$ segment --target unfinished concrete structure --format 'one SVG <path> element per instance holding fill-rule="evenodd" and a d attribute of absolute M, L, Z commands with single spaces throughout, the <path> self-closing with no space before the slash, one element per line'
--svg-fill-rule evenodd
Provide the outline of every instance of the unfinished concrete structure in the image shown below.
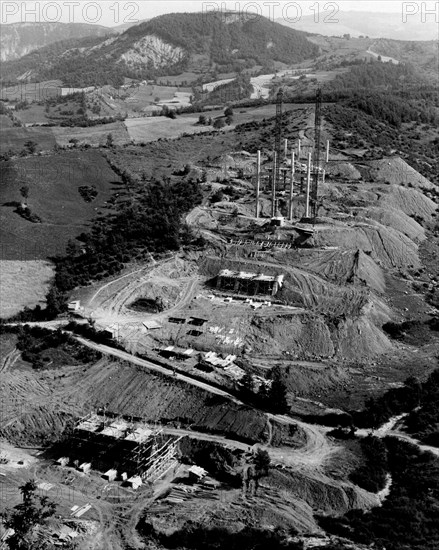
<path fill-rule="evenodd" d="M 142 422 L 128 421 L 121 417 L 92 413 L 78 421 L 73 431 L 69 453 L 71 457 L 81 462 L 90 463 L 93 470 L 102 471 L 107 477 L 110 472 L 113 479 L 117 477 L 124 479 L 139 477 L 143 482 L 148 481 L 153 482 L 177 464 L 177 455 L 179 438 L 164 434 L 162 430 L 153 428 Z"/>
<path fill-rule="evenodd" d="M 255 295 L 269 295 L 274 296 L 282 286 L 284 275 L 267 275 L 260 273 L 250 273 L 242 271 L 238 272 L 225 269 L 219 272 L 216 281 L 216 285 L 217 289 L 238 294 Z"/>

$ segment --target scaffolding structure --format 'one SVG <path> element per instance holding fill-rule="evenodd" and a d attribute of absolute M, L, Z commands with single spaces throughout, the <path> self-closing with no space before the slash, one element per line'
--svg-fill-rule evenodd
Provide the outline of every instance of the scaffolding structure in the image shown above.
<path fill-rule="evenodd" d="M 123 479 L 139 477 L 142 481 L 154 482 L 171 468 L 177 464 L 178 444 L 181 439 L 164 433 L 162 429 L 158 429 L 140 421 L 127 420 L 119 416 L 109 416 L 105 414 L 91 413 L 79 419 L 74 428 L 71 440 L 70 460 L 77 464 L 84 463 L 91 463 L 94 470 L 104 472 L 116 470 Z"/>
<path fill-rule="evenodd" d="M 217 277 L 216 285 L 218 289 L 231 292 L 235 294 L 243 294 L 251 296 L 259 295 L 274 296 L 282 286 L 284 275 L 268 275 L 261 273 L 236 272 L 227 269 L 223 269 L 219 273 Z"/>

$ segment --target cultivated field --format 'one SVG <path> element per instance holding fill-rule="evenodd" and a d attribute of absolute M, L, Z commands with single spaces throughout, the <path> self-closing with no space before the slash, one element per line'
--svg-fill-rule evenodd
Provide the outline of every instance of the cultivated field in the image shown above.
<path fill-rule="evenodd" d="M 2 182 L 0 193 L 0 222 L 3 229 L 3 259 L 13 260 L 22 259 L 44 259 L 51 255 L 63 252 L 67 241 L 86 230 L 91 220 L 106 206 L 106 202 L 119 185 L 118 178 L 98 151 L 79 151 L 73 150 L 47 156 L 22 158 L 0 164 Z M 26 184 L 29 188 L 28 205 L 32 212 L 41 218 L 41 223 L 33 223 L 19 216 L 14 210 L 21 199 L 20 188 Z M 77 188 L 84 185 L 96 187 L 98 194 L 95 200 L 88 203 L 84 201 Z"/>
<path fill-rule="evenodd" d="M 130 137 L 127 132 L 125 126 L 122 122 L 115 122 L 113 123 L 91 127 L 73 127 L 55 127 L 51 128 L 52 131 L 57 144 L 61 146 L 65 146 L 68 145 L 70 139 L 75 138 L 79 140 L 78 146 L 85 143 L 95 146 L 104 145 L 106 142 L 108 134 L 112 133 L 114 143 L 118 145 L 122 145 L 130 141 Z"/>
<path fill-rule="evenodd" d="M 150 142 L 158 140 L 159 138 L 166 139 L 172 139 L 178 137 L 184 133 L 189 133 L 194 134 L 207 131 L 212 128 L 196 125 L 199 117 L 190 116 L 186 117 L 180 117 L 173 119 L 162 117 L 135 118 L 126 120 L 125 123 L 131 139 L 142 142 Z"/>
<path fill-rule="evenodd" d="M 49 285 L 54 273 L 52 264 L 45 261 L 16 261 L 0 260 L 1 275 L 0 282 L 0 317 L 5 318 L 9 317 L 19 312 L 25 307 L 34 307 L 40 304 L 44 309 L 45 298 Z"/>
<path fill-rule="evenodd" d="M 52 128 L 46 127 L 35 127 L 27 128 L 13 127 L 11 128 L 6 128 L 2 133 L 0 144 L 0 153 L 3 153 L 10 150 L 10 149 L 16 153 L 19 153 L 23 149 L 26 142 L 29 141 L 33 141 L 37 143 L 37 151 L 44 150 L 52 150 L 56 143 Z"/>

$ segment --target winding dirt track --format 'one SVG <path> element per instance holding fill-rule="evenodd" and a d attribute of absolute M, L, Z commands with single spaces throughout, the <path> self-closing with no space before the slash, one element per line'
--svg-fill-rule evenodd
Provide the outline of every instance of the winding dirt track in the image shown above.
<path fill-rule="evenodd" d="M 273 420 L 279 423 L 297 426 L 303 430 L 306 435 L 306 443 L 301 449 L 295 449 L 288 447 L 272 447 L 268 445 L 257 445 L 268 450 L 274 462 L 280 463 L 300 470 L 311 469 L 315 471 L 322 469 L 330 457 L 338 450 L 338 446 L 329 442 L 325 434 L 325 428 L 301 422 L 284 415 L 278 415 L 267 413 L 267 421 Z M 155 364 L 147 360 L 138 358 L 127 352 L 92 342 L 81 337 L 77 337 L 78 341 L 88 347 L 99 351 L 104 354 L 113 356 L 145 368 L 150 371 L 159 373 L 199 388 L 210 393 L 226 398 L 244 407 L 245 403 L 229 393 L 204 382 L 199 381 L 179 373 L 174 374 L 168 369 Z M 246 450 L 250 449 L 248 445 L 219 436 L 212 436 L 204 434 L 197 434 L 200 438 L 218 442 Z M 173 430 L 179 433 L 194 436 L 196 432 L 181 430 Z"/>

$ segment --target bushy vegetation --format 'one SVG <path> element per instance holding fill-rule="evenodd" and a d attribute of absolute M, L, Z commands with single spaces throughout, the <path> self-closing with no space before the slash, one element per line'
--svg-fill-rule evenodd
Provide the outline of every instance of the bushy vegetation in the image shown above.
<path fill-rule="evenodd" d="M 439 446 L 439 369 L 435 369 L 425 382 L 421 383 L 413 377 L 407 379 L 403 387 L 390 389 L 383 396 L 376 398 L 370 398 L 366 403 L 365 409 L 359 413 L 353 413 L 354 422 L 356 426 L 377 428 L 393 416 L 405 413 L 410 413 L 405 420 L 406 430 L 415 437 L 428 444 Z"/>
<path fill-rule="evenodd" d="M 227 102 L 234 102 L 249 98 L 253 91 L 253 87 L 250 80 L 250 76 L 243 73 L 241 73 L 234 80 L 220 85 L 210 92 L 205 94 L 194 92 L 194 99 L 197 105 L 200 106 L 204 104 L 223 104 Z M 230 107 L 228 111 L 224 113 L 226 118 L 230 120 L 230 118 L 233 114 L 233 111 Z"/>
<path fill-rule="evenodd" d="M 423 453 L 413 445 L 395 438 L 389 437 L 384 440 L 387 451 L 387 461 L 392 480 L 391 492 L 381 506 L 373 509 L 369 512 L 354 510 L 339 519 L 321 517 L 319 521 L 322 527 L 329 532 L 342 536 L 363 544 L 374 544 L 375 548 L 382 550 L 436 550 L 439 546 L 439 524 L 437 520 L 439 505 L 439 461 L 432 453 Z"/>
<path fill-rule="evenodd" d="M 55 285 L 59 291 L 66 292 L 74 288 L 119 272 L 126 263 L 136 258 L 148 257 L 150 252 L 160 253 L 169 250 L 176 250 L 190 238 L 184 226 L 182 219 L 183 215 L 201 202 L 202 195 L 197 181 L 181 181 L 173 184 L 155 181 L 148 183 L 144 182 L 138 186 L 137 193 L 133 188 L 130 200 L 122 204 L 115 215 L 95 222 L 90 233 L 82 234 L 79 238 L 83 245 L 79 251 L 73 250 L 66 256 L 55 259 L 56 263 Z"/>
<path fill-rule="evenodd" d="M 439 370 L 435 370 L 430 376 L 426 382 L 421 386 L 420 407 L 412 411 L 406 419 L 405 423 L 407 428 L 407 431 L 420 440 L 428 444 L 439 447 Z"/>
<path fill-rule="evenodd" d="M 6 528 L 14 530 L 12 534 L 5 542 L 5 547 L 11 550 L 50 549 L 52 546 L 47 539 L 47 525 L 49 520 L 55 515 L 56 509 L 56 503 L 52 501 L 46 496 L 40 496 L 37 494 L 38 488 L 35 480 L 30 480 L 19 487 L 23 500 L 13 508 L 7 510 L 2 516 Z"/>
<path fill-rule="evenodd" d="M 361 487 L 371 492 L 375 493 L 384 488 L 386 481 L 388 469 L 387 458 L 387 452 L 385 444 L 379 439 L 373 436 L 369 436 L 361 440 L 360 444 L 363 457 L 363 462 L 355 471 L 350 474 L 350 480 Z"/>
<path fill-rule="evenodd" d="M 405 382 L 403 386 L 399 388 L 393 388 L 389 390 L 382 396 L 375 398 L 372 397 L 367 400 L 363 411 L 352 413 L 354 423 L 357 427 L 370 428 L 377 428 L 386 422 L 393 416 L 408 412 L 418 406 L 422 397 L 423 387 L 415 377 L 409 377 Z M 428 386 L 428 379 L 425 384 Z"/>
<path fill-rule="evenodd" d="M 100 352 L 94 351 L 84 347 L 80 344 L 70 335 L 60 329 L 54 331 L 38 326 L 31 327 L 27 325 L 21 326 L 9 326 L 1 325 L 1 332 L 15 332 L 17 335 L 17 342 L 16 347 L 21 351 L 23 360 L 27 361 L 32 364 L 33 368 L 40 369 L 50 365 L 58 367 L 65 364 L 80 363 L 86 364 L 92 362 L 97 361 L 101 356 Z"/>
<path fill-rule="evenodd" d="M 237 532 L 221 527 L 207 528 L 189 519 L 182 525 L 181 529 L 170 534 L 156 532 L 152 524 L 144 517 L 140 521 L 137 527 L 140 533 L 146 540 L 150 540 L 164 548 L 183 548 L 189 550 L 210 550 L 224 548 L 231 550 L 303 550 L 303 543 L 291 541 L 290 536 L 297 533 L 278 529 L 273 530 L 245 527 Z"/>
<path fill-rule="evenodd" d="M 368 157 L 373 158 L 379 158 L 395 150 L 416 170 L 431 181 L 439 184 L 439 142 L 437 138 L 429 140 L 423 139 L 413 126 L 401 127 L 398 131 L 387 122 L 371 115 L 358 108 L 349 107 L 348 103 L 341 103 L 323 107 L 324 118 L 337 129 L 333 141 L 335 147 L 340 149 L 353 148 L 369 148 Z M 415 128 L 418 122 L 414 121 Z M 354 127 L 356 132 L 351 132 Z"/>

